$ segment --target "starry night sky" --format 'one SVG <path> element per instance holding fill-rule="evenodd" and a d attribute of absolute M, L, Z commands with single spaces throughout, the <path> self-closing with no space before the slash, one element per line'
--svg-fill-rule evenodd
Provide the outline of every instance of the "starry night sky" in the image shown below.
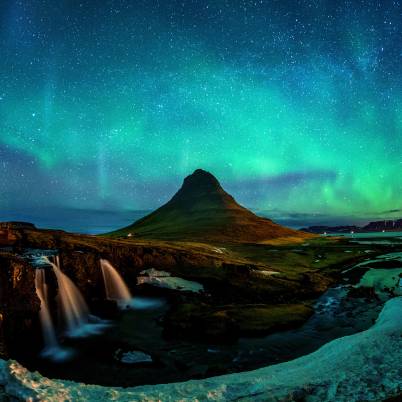
<path fill-rule="evenodd" d="M 0 4 L 0 209 L 0 219 L 12 214 L 15 219 L 27 211 L 38 211 L 36 215 L 44 217 L 52 210 L 127 211 L 153 209 L 169 199 L 180 185 L 184 177 L 198 167 L 211 171 L 243 205 L 267 213 L 277 219 L 332 221 L 402 216 L 402 3 L 390 0 L 293 0 L 229 1 L 161 0 L 103 1 L 3 0 Z"/>

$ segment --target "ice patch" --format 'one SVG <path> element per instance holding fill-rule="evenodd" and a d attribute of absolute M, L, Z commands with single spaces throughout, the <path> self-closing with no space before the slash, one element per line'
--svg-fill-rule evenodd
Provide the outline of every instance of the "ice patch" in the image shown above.
<path fill-rule="evenodd" d="M 358 286 L 363 287 L 374 287 L 377 293 L 382 293 L 386 291 L 386 289 L 391 289 L 395 295 L 402 296 L 402 290 L 400 287 L 400 276 L 402 276 L 402 268 L 386 269 L 370 268 L 363 276 L 360 281 Z"/>

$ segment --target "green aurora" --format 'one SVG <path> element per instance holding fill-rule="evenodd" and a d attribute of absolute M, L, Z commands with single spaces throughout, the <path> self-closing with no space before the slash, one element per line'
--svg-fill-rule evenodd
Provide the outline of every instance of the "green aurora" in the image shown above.
<path fill-rule="evenodd" d="M 6 2 L 1 4 L 0 117 L 0 209 L 52 207 L 107 210 L 152 209 L 168 199 L 180 184 L 184 176 L 201 167 L 214 173 L 237 199 L 246 206 L 260 210 L 323 216 L 350 216 L 360 220 L 366 216 L 400 217 L 402 205 L 402 50 L 401 46 L 402 18 L 399 2 L 388 3 L 349 1 L 291 1 L 231 2 L 169 2 L 121 1 L 60 4 L 50 1 Z"/>

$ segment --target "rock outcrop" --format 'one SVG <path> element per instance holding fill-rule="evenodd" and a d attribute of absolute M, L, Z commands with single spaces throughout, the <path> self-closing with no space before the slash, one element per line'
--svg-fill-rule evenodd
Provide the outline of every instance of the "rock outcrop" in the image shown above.
<path fill-rule="evenodd" d="M 35 342 L 34 327 L 37 323 L 37 318 L 40 307 L 40 303 L 35 291 L 34 276 L 34 269 L 21 259 L 9 253 L 0 253 L 0 356 L 7 357 L 11 355 L 16 357 L 27 344 L 27 339 L 29 339 L 32 346 Z"/>
<path fill-rule="evenodd" d="M 30 223 L 24 222 L 0 222 L 0 245 L 5 246 L 12 246 L 18 244 L 19 241 L 23 239 L 23 234 L 25 230 L 34 230 L 36 229 L 34 225 Z"/>

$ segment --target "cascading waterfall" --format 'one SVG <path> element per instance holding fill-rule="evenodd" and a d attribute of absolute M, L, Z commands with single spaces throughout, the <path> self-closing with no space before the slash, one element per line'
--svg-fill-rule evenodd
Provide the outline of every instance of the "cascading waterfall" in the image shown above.
<path fill-rule="evenodd" d="M 110 323 L 95 316 L 91 315 L 88 307 L 81 293 L 69 277 L 62 272 L 60 266 L 60 261 L 59 256 L 56 256 L 53 263 L 48 257 L 43 257 L 47 263 L 51 265 L 56 276 L 59 290 L 58 296 L 60 311 L 66 327 L 66 335 L 70 337 L 80 337 L 90 335 L 95 335 L 100 333 L 111 324 Z"/>
<path fill-rule="evenodd" d="M 105 291 L 107 299 L 116 301 L 119 307 L 124 309 L 128 308 L 136 310 L 151 309 L 159 308 L 160 306 L 164 304 L 164 300 L 159 298 L 141 297 L 137 297 L 133 298 L 126 284 L 121 276 L 109 261 L 105 259 L 101 259 L 100 264 L 104 281 Z"/>
<path fill-rule="evenodd" d="M 61 312 L 67 328 L 67 335 L 74 336 L 78 335 L 82 329 L 89 322 L 89 309 L 81 293 L 68 276 L 63 273 L 60 268 L 60 261 L 58 256 L 55 257 L 55 262 L 52 262 L 49 258 L 44 257 L 47 262 L 52 266 L 57 279 L 59 291 L 59 299 Z"/>
<path fill-rule="evenodd" d="M 109 300 L 113 300 L 117 301 L 120 306 L 129 306 L 132 300 L 132 296 L 127 286 L 124 281 L 120 275 L 110 262 L 104 259 L 101 259 L 100 262 L 105 287 L 106 297 Z"/>
<path fill-rule="evenodd" d="M 61 361 L 67 359 L 71 354 L 69 350 L 61 348 L 57 339 L 53 323 L 49 309 L 48 296 L 48 288 L 45 279 L 45 269 L 35 269 L 35 286 L 37 295 L 40 301 L 40 319 L 45 347 L 42 352 L 42 356 L 49 358 L 56 361 Z"/>
<path fill-rule="evenodd" d="M 43 354 L 46 354 L 59 347 L 54 328 L 53 322 L 50 314 L 48 300 L 48 292 L 47 285 L 45 281 L 45 273 L 44 269 L 36 269 L 35 274 L 35 286 L 37 295 L 40 300 L 40 320 L 42 328 L 45 347 Z"/>

